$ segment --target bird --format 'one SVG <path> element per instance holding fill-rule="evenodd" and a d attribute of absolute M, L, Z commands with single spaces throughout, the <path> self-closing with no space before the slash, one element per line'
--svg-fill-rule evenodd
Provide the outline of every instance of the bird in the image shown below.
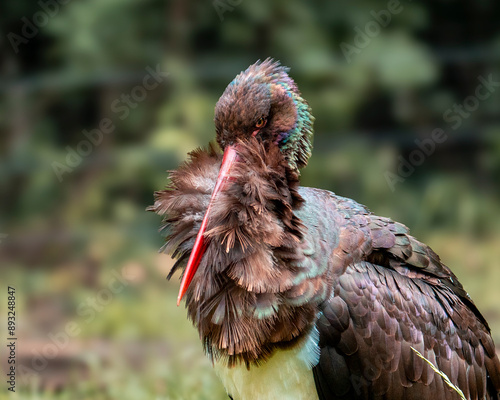
<path fill-rule="evenodd" d="M 500 364 L 487 322 L 457 278 L 432 249 L 412 236 L 407 227 L 386 217 L 377 216 L 355 201 L 321 189 L 300 186 L 300 170 L 306 166 L 312 153 L 313 115 L 287 68 L 269 57 L 250 66 L 231 81 L 216 104 L 214 117 L 216 142 L 191 152 L 187 161 L 170 174 L 166 189 L 155 192 L 154 204 L 147 209 L 161 216 L 166 243 L 162 249 L 176 260 L 167 278 L 180 270 L 182 274 L 177 306 L 184 297 L 188 316 L 197 329 L 204 349 L 230 398 L 236 400 L 292 399 L 296 400 L 391 399 L 460 399 L 460 393 L 469 400 L 500 398 Z"/>

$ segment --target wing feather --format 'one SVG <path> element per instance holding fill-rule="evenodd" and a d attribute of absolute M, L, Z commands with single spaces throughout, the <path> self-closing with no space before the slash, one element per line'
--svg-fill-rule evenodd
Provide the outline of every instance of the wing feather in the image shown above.
<path fill-rule="evenodd" d="M 362 207 L 350 200 L 331 195 L 338 213 L 335 219 L 337 234 L 336 245 L 331 254 L 329 271 L 332 281 L 332 296 L 321 305 L 321 314 L 316 325 L 320 333 L 321 362 L 313 369 L 320 400 L 345 399 L 454 399 L 458 397 L 431 368 L 429 364 L 417 356 L 411 347 L 416 349 L 463 391 L 468 399 L 500 399 L 500 365 L 487 323 L 456 277 L 430 248 L 411 236 L 407 228 L 386 218 L 371 215 Z M 307 203 L 307 196 L 302 193 Z"/>

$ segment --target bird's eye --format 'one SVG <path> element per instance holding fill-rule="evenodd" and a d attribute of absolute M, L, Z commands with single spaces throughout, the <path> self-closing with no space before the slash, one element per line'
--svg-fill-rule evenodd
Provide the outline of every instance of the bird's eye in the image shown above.
<path fill-rule="evenodd" d="M 255 128 L 261 128 L 266 125 L 267 120 L 263 117 L 261 117 L 257 122 L 255 126 L 257 127 Z"/>

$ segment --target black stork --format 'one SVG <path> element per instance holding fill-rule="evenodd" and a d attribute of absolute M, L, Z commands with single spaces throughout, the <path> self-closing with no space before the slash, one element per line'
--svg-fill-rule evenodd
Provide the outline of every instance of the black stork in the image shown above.
<path fill-rule="evenodd" d="M 386 399 L 455 399 L 460 398 L 431 367 L 430 362 L 443 373 L 471 400 L 500 398 L 500 365 L 487 322 L 453 273 L 430 248 L 410 235 L 407 227 L 390 219 L 373 215 L 362 205 L 324 190 L 299 186 L 299 169 L 305 167 L 311 154 L 313 128 L 311 111 L 285 67 L 269 59 L 250 66 L 229 84 L 215 107 L 216 138 L 223 155 L 214 146 L 190 152 L 190 160 L 171 173 L 169 187 L 155 194 L 155 204 L 149 209 L 163 216 L 167 235 L 166 251 L 178 259 L 168 277 L 179 269 L 183 270 L 178 302 L 185 296 L 189 317 L 197 328 L 205 350 L 231 398 L 235 400 Z M 428 362 L 419 357 L 413 349 L 417 350 Z"/>

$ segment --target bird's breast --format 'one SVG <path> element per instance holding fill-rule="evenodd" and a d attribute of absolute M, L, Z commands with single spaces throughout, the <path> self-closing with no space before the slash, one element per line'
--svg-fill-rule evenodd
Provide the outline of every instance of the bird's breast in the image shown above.
<path fill-rule="evenodd" d="M 224 363 L 215 363 L 214 367 L 228 394 L 235 400 L 317 400 L 318 396 L 315 385 L 312 368 L 319 361 L 318 333 L 315 328 L 301 343 L 290 349 L 278 350 L 264 363 L 258 365 L 251 365 L 249 369 L 243 364 L 231 367 Z"/>

